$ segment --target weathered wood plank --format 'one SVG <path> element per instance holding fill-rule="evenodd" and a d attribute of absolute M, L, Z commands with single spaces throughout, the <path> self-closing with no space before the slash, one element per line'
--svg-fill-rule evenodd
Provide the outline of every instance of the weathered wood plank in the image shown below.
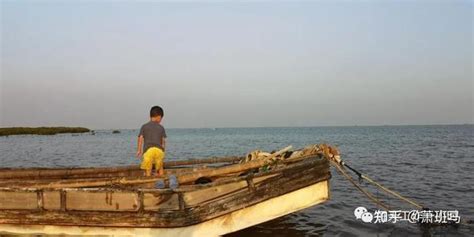
<path fill-rule="evenodd" d="M 128 176 L 132 173 L 142 172 L 136 164 L 131 166 L 103 167 L 79 168 L 0 168 L 0 179 L 10 179 L 33 178 L 48 178 L 55 177 L 64 179 L 73 177 L 78 178 L 85 176 L 88 177 L 108 177 L 114 174 L 121 174 L 118 176 Z M 233 156 L 227 157 L 215 157 L 203 159 L 196 159 L 172 161 L 164 161 L 164 168 L 170 168 L 178 166 L 182 166 L 203 164 L 232 163 L 238 162 L 243 157 Z"/>
<path fill-rule="evenodd" d="M 149 192 L 145 192 L 143 201 L 144 203 L 144 210 L 147 211 L 173 210 L 179 210 L 179 202 L 178 195 L 177 193 L 171 194 L 166 194 Z"/>
<path fill-rule="evenodd" d="M 66 210 L 99 211 L 137 211 L 139 206 L 138 194 L 134 192 L 94 192 L 72 191 L 66 191 Z"/>
<path fill-rule="evenodd" d="M 37 193 L 35 192 L 25 192 L 27 191 L 20 192 L 0 191 L 0 209 L 38 209 Z"/>
<path fill-rule="evenodd" d="M 43 191 L 43 200 L 44 206 L 43 206 L 45 210 L 60 210 L 61 206 L 61 196 L 60 191 Z"/>
<path fill-rule="evenodd" d="M 194 191 L 186 192 L 182 195 L 187 206 L 193 206 L 204 203 L 204 202 L 228 195 L 232 195 L 235 192 L 247 188 L 247 182 L 244 178 L 241 181 L 224 184 L 207 188 L 198 189 Z M 274 177 L 280 174 L 273 174 L 271 175 L 254 178 L 254 183 L 258 183 L 270 178 Z"/>

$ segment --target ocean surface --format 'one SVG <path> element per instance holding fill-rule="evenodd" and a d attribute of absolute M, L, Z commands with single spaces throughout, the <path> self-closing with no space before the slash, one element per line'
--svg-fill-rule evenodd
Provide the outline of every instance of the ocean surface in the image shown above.
<path fill-rule="evenodd" d="M 391 126 L 369 127 L 309 127 L 287 128 L 229 128 L 207 129 L 168 129 L 167 155 L 165 159 L 174 160 L 215 156 L 244 155 L 248 152 L 257 149 L 269 151 L 280 149 L 289 145 L 297 148 L 316 143 L 328 143 L 338 146 L 342 154 L 342 159 L 352 166 L 377 181 L 434 210 L 458 210 L 462 220 L 474 220 L 474 125 L 453 125 L 451 126 Z M 377 224 L 368 224 L 356 219 L 353 213 L 356 207 L 362 206 L 372 211 L 379 208 L 370 202 L 332 168 L 331 191 L 331 200 L 323 204 L 265 223 L 234 233 L 228 236 L 403 236 L 474 236 L 474 224 L 462 224 L 458 226 L 423 228 L 417 225 L 404 222 Z M 123 130 L 118 134 L 113 134 L 111 130 L 96 130 L 95 135 L 87 134 L 64 134 L 49 136 L 25 135 L 0 137 L 0 167 L 35 167 L 110 166 L 139 164 L 139 160 L 134 157 L 138 130 Z M 412 210 L 413 208 L 377 192 L 369 184 L 362 182 L 363 186 L 371 190 L 390 205 L 400 210 Z"/>

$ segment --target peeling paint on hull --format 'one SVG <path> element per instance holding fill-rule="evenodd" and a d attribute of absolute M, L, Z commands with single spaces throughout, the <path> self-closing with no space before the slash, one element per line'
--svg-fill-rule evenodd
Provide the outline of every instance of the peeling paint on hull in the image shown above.
<path fill-rule="evenodd" d="M 0 224 L 0 234 L 3 232 L 14 234 L 38 234 L 71 235 L 116 236 L 190 236 L 198 237 L 201 236 L 218 236 L 234 232 L 243 229 L 289 214 L 327 201 L 330 197 L 329 188 L 329 181 L 325 180 L 298 190 L 282 195 L 225 215 L 191 226 L 176 228 L 123 228 L 71 226 L 37 225 L 18 225 Z"/>

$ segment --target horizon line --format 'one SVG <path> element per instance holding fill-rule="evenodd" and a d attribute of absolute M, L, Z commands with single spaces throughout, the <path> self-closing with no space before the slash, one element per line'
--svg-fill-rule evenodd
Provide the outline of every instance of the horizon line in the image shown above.
<path fill-rule="evenodd" d="M 474 123 L 460 123 L 454 124 L 455 123 L 451 124 L 397 124 L 375 125 L 315 125 L 293 126 L 241 126 L 231 127 L 233 126 L 225 127 L 167 127 L 167 129 L 219 129 L 240 128 L 302 128 L 325 127 L 386 127 L 409 126 L 467 126 L 465 125 L 473 126 Z M 111 130 L 115 129 L 130 130 L 135 130 L 140 128 L 95 128 L 90 130 Z"/>
<path fill-rule="evenodd" d="M 474 123 L 459 123 L 445 124 L 439 123 L 441 124 L 381 124 L 377 125 L 373 124 L 367 125 L 356 125 L 358 124 L 350 125 L 313 125 L 291 126 L 238 126 L 232 127 L 232 126 L 202 127 L 167 127 L 167 129 L 218 129 L 241 128 L 307 128 L 322 127 L 320 128 L 329 127 L 389 127 L 412 126 L 467 126 L 465 125 L 473 126 Z M 134 130 L 139 129 L 139 127 L 135 128 L 97 128 L 87 127 L 80 125 L 55 125 L 53 126 L 49 125 L 47 126 L 41 125 L 37 126 L 1 126 L 0 128 L 28 127 L 30 128 L 45 127 L 84 127 L 93 130 Z"/>

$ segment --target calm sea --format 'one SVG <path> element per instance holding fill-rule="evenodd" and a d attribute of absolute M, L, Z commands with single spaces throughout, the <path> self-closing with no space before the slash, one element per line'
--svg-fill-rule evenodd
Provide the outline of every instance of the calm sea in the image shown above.
<path fill-rule="evenodd" d="M 257 149 L 272 151 L 291 145 L 296 148 L 315 143 L 327 143 L 336 145 L 341 149 L 343 159 L 352 166 L 385 185 L 433 209 L 458 210 L 462 219 L 474 221 L 474 125 L 452 126 L 401 126 L 355 127 L 257 128 L 181 129 L 168 129 L 167 160 L 174 160 L 215 156 L 244 155 L 248 152 Z M 356 207 L 363 206 L 373 211 L 377 208 L 333 170 L 333 177 L 331 181 L 331 200 L 322 205 L 310 208 L 236 233 L 231 236 L 363 236 L 474 236 L 474 228 L 473 224 L 454 227 L 421 228 L 417 225 L 405 223 L 367 224 L 355 219 L 353 212 Z M 140 162 L 134 157 L 137 130 L 121 130 L 121 134 L 112 134 L 112 130 L 99 130 L 94 134 L 66 134 L 50 136 L 23 135 L 19 136 L 0 137 L 0 167 L 58 167 L 81 166 L 111 166 L 136 164 Z M 393 199 L 385 199 L 391 205 L 403 210 L 413 209 Z M 384 194 L 376 192 L 369 184 L 362 184 L 382 198 Z"/>

